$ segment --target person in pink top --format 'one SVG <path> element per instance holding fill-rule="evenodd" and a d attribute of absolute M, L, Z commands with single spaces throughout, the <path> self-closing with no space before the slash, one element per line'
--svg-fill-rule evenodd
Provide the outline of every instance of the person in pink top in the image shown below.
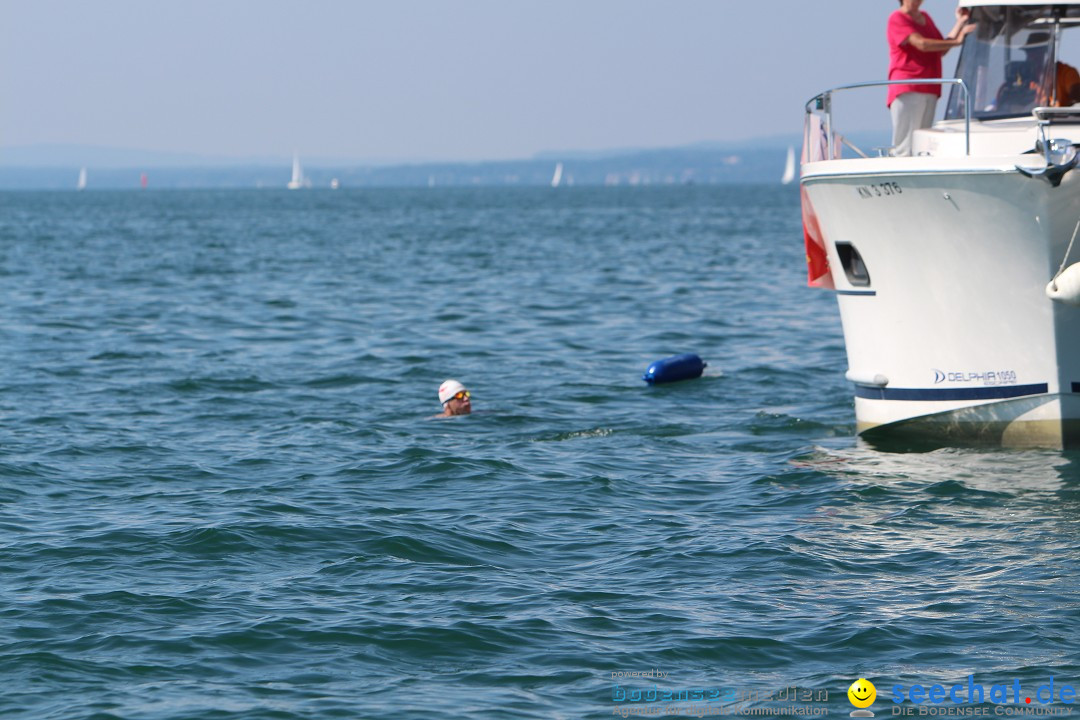
<path fill-rule="evenodd" d="M 976 27 L 968 23 L 969 10 L 957 7 L 955 25 L 947 37 L 943 37 L 930 16 L 920 10 L 923 0 L 899 0 L 900 8 L 890 15 L 887 27 L 887 39 L 890 53 L 889 80 L 896 80 L 942 78 L 942 57 L 948 50 L 961 44 L 964 37 Z M 912 137 L 915 130 L 928 127 L 932 124 L 937 101 L 941 94 L 941 85 L 913 83 L 890 85 L 887 101 L 893 124 L 893 147 L 891 154 L 895 156 L 907 156 L 911 154 Z"/>

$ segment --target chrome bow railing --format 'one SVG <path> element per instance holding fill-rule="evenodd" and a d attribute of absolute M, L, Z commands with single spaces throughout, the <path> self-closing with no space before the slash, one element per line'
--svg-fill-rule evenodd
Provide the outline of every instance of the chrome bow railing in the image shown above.
<path fill-rule="evenodd" d="M 895 85 L 927 84 L 942 85 L 959 85 L 964 94 L 965 130 L 965 155 L 970 155 L 971 106 L 969 90 L 963 80 L 955 78 L 947 78 L 927 79 L 919 78 L 900 80 L 865 82 L 831 88 L 813 97 L 806 104 L 805 109 L 807 117 L 815 111 L 824 114 L 824 125 L 828 146 L 828 158 L 835 157 L 835 140 L 832 128 L 832 94 L 841 91 Z M 844 143 L 864 157 L 867 155 L 848 143 Z M 810 128 L 808 124 L 804 133 Z"/>

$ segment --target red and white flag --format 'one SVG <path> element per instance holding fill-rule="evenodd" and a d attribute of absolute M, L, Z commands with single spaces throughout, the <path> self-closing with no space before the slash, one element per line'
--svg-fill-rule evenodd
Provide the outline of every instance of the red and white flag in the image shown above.
<path fill-rule="evenodd" d="M 805 185 L 801 189 L 801 204 L 809 286 L 831 289 L 835 288 L 829 265 L 824 238 L 815 212 L 810 201 Z M 828 158 L 828 145 L 826 132 L 819 115 L 808 114 L 802 153 L 802 163 L 819 161 Z M 838 136 L 835 140 L 833 157 L 838 157 L 840 144 Z"/>

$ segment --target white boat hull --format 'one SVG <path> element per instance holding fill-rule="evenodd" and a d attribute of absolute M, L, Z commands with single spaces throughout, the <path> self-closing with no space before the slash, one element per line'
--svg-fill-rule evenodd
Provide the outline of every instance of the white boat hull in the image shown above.
<path fill-rule="evenodd" d="M 1067 173 L 1060 186 L 1022 175 L 1014 166 L 1039 164 L 1039 156 L 1023 155 L 992 159 L 934 157 L 834 160 L 805 165 L 802 181 L 819 222 L 837 294 L 854 392 L 857 429 L 868 436 L 923 436 L 953 442 L 969 440 L 1020 446 L 1072 447 L 1080 442 L 1080 308 L 1048 299 L 1045 288 L 1061 264 L 1080 215 L 1080 170 Z M 837 244 L 854 246 L 865 264 L 870 284 L 846 272 Z M 1079 241 L 1069 262 L 1080 261 Z"/>

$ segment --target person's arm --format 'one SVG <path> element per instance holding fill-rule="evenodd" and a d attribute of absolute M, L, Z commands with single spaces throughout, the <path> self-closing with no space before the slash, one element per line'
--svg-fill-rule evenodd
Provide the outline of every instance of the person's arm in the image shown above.
<path fill-rule="evenodd" d="M 920 51 L 932 53 L 944 53 L 953 48 L 962 45 L 965 36 L 975 29 L 974 25 L 963 24 L 956 29 L 957 36 L 943 39 L 933 39 L 927 38 L 918 33 L 911 33 L 902 44 L 908 44 Z"/>
<path fill-rule="evenodd" d="M 970 9 L 958 7 L 956 11 L 956 23 L 948 35 L 946 35 L 946 39 L 961 39 L 968 33 L 975 29 L 974 25 L 968 25 L 970 14 Z"/>
<path fill-rule="evenodd" d="M 949 50 L 962 44 L 966 35 L 976 29 L 975 24 L 969 24 L 970 10 L 966 8 L 956 8 L 956 24 L 944 39 L 928 38 L 916 31 L 911 32 L 901 43 L 910 45 L 916 49 L 923 52 L 944 54 Z"/>

